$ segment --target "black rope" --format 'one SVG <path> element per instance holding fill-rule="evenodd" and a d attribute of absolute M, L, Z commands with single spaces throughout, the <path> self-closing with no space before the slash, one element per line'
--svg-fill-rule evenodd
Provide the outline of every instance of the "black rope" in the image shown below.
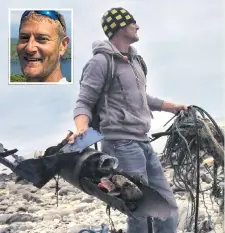
<path fill-rule="evenodd" d="M 111 212 L 110 207 L 111 206 L 107 205 L 106 210 L 106 214 L 107 214 L 109 218 L 109 222 L 111 230 L 112 233 L 116 233 L 116 231 L 114 223 L 111 217 Z"/>
<path fill-rule="evenodd" d="M 58 199 L 59 185 L 59 176 L 58 174 L 56 179 L 56 177 L 54 177 L 56 184 L 55 188 L 56 202 L 58 208 Z"/>
<path fill-rule="evenodd" d="M 94 144 L 95 150 L 99 150 L 98 149 L 97 143 Z"/>
<path fill-rule="evenodd" d="M 198 224 L 199 208 L 199 198 L 200 182 L 200 149 L 199 132 L 199 127 L 197 123 L 197 118 L 196 113 L 197 112 L 193 111 L 194 119 L 196 130 L 196 148 L 197 170 L 197 174 L 196 191 L 196 200 L 195 211 L 196 209 L 195 216 L 195 233 L 198 233 Z"/>

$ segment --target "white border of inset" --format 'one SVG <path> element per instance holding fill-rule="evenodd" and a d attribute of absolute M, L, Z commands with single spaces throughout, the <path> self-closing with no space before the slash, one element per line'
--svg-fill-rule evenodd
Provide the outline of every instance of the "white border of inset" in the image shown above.
<path fill-rule="evenodd" d="M 73 73 L 74 69 L 73 54 L 73 41 L 74 37 L 73 24 L 73 8 L 46 8 L 48 9 L 42 8 L 18 8 L 16 9 L 12 8 L 8 8 L 8 52 L 8 60 L 9 64 L 8 69 L 8 85 L 73 85 L 74 79 Z M 71 55 L 71 82 L 10 82 L 10 78 L 11 72 L 10 68 L 11 68 L 11 24 L 11 11 L 25 11 L 28 10 L 46 10 L 65 11 L 71 11 L 71 20 L 70 18 L 71 24 L 71 35 L 70 39 Z"/>

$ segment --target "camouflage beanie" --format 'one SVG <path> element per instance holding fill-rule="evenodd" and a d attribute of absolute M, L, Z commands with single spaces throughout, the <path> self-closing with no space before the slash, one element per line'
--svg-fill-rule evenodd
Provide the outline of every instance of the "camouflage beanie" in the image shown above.
<path fill-rule="evenodd" d="M 133 17 L 128 11 L 123 8 L 119 7 L 120 8 L 112 8 L 104 13 L 101 22 L 104 32 L 108 38 L 110 38 L 120 29 L 132 23 L 136 23 L 135 19 Z"/>

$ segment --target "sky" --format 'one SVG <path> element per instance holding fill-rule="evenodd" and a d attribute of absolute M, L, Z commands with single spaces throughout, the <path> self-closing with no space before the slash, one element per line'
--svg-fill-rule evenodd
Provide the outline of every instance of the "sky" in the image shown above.
<path fill-rule="evenodd" d="M 8 17 L 8 9 L 33 8 L 53 8 L 73 9 L 73 20 L 71 26 L 73 30 L 73 49 L 74 85 L 31 85 L 27 86 L 19 85 L 8 85 L 8 65 L 9 61 L 8 52 L 8 34 L 9 30 L 7 22 L 1 25 L 1 38 L 0 42 L 1 48 L 0 91 L 1 95 L 0 102 L 1 109 L 0 120 L 1 131 L 0 136 L 0 142 L 8 149 L 18 148 L 18 154 L 27 157 L 37 150 L 42 150 L 59 142 L 68 130 L 74 130 L 73 113 L 79 89 L 79 81 L 83 66 L 92 56 L 92 43 L 96 40 L 102 40 L 106 39 L 100 24 L 101 18 L 105 11 L 113 7 L 124 7 L 134 16 L 140 28 L 139 33 L 140 40 L 133 45 L 144 59 L 148 67 L 148 81 L 147 92 L 152 96 L 182 104 L 191 105 L 196 105 L 203 108 L 215 118 L 225 118 L 224 103 L 224 91 L 225 87 L 224 78 L 224 9 L 221 0 L 191 0 L 187 1 L 173 0 L 130 0 L 126 1 L 118 0 L 100 0 L 96 1 L 90 0 L 75 1 L 69 0 L 60 1 L 44 0 L 35 1 L 21 0 L 9 0 L 2 3 L 0 16 L 1 22 L 5 22 Z M 162 126 L 173 116 L 169 113 L 155 112 L 152 124 L 152 132 L 163 130 Z M 18 16 L 13 19 L 14 23 L 18 22 Z"/>

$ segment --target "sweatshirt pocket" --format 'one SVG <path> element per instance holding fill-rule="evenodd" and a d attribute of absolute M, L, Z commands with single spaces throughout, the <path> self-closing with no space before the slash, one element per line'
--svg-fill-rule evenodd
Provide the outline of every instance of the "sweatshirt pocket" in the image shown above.
<path fill-rule="evenodd" d="M 149 130 L 150 125 L 149 122 L 150 120 L 145 113 L 140 111 L 138 112 L 132 112 L 132 113 L 126 110 L 121 108 L 121 112 L 123 116 L 123 117 L 118 120 L 118 123 L 122 126 L 120 127 L 127 131 L 136 134 L 140 134 L 147 133 Z"/>

